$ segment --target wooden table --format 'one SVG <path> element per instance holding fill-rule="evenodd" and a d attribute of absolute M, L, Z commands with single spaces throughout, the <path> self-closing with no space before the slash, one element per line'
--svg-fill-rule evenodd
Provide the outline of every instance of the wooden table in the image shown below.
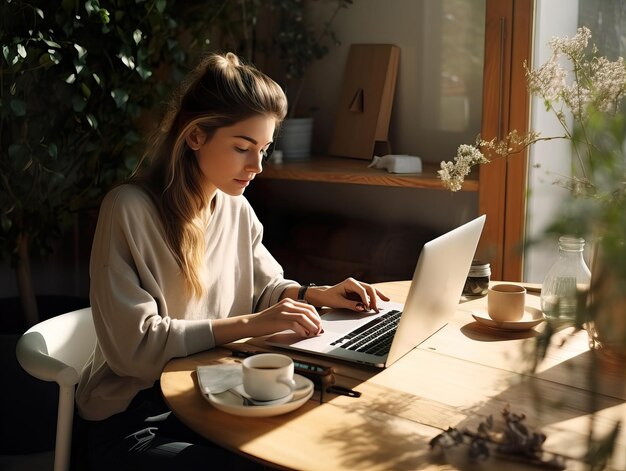
<path fill-rule="evenodd" d="M 562 341 L 564 345 L 551 347 L 533 376 L 529 373 L 535 341 L 541 327 L 525 332 L 499 332 L 480 325 L 471 316 L 472 311 L 486 308 L 486 298 L 460 303 L 453 321 L 386 370 L 355 367 L 343 362 L 326 361 L 304 355 L 291 355 L 335 367 L 337 383 L 362 392 L 359 399 L 327 394 L 322 405 L 317 394 L 300 409 L 284 415 L 266 418 L 245 418 L 218 411 L 202 397 L 198 388 L 195 370 L 198 365 L 235 361 L 225 347 L 169 362 L 161 377 L 161 387 L 166 401 L 177 416 L 192 429 L 222 446 L 250 456 L 279 469 L 336 470 L 472 469 L 532 469 L 526 464 L 493 458 L 479 464 L 470 463 L 465 445 L 443 452 L 429 450 L 429 440 L 449 427 L 475 429 L 489 414 L 498 420 L 507 404 L 513 412 L 526 414 L 527 426 L 548 435 L 543 449 L 579 459 L 585 454 L 592 410 L 596 410 L 593 421 L 597 430 L 607 434 L 616 421 L 626 417 L 625 369 L 623 364 L 600 361 L 594 368 L 600 373 L 597 394 L 591 394 L 587 373 L 593 356 L 588 349 L 586 333 L 561 330 L 553 337 L 555 345 Z M 409 282 L 392 282 L 377 285 L 395 301 L 402 302 L 406 298 Z M 612 464 L 615 469 L 626 469 L 625 436 L 619 435 L 619 450 Z M 585 469 L 580 461 L 568 460 L 568 469 Z M 538 307 L 538 294 L 528 294 L 528 304 Z M 259 349 L 254 345 L 243 344 L 244 348 Z"/>

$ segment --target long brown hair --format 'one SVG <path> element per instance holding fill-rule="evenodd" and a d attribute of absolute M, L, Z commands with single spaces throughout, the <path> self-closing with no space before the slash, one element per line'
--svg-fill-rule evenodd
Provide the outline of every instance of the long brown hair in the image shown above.
<path fill-rule="evenodd" d="M 210 139 L 218 128 L 230 126 L 240 121 L 256 115 L 267 115 L 275 117 L 277 128 L 287 113 L 287 101 L 283 90 L 270 78 L 251 65 L 243 64 L 234 53 L 218 54 L 213 53 L 205 57 L 183 82 L 170 101 L 167 111 L 159 127 L 150 140 L 137 173 L 132 179 L 149 193 L 157 206 L 165 231 L 166 240 L 175 257 L 185 279 L 190 294 L 200 296 L 204 291 L 200 268 L 204 258 L 205 246 L 204 237 L 205 229 L 200 217 L 208 202 L 203 192 L 203 176 L 193 152 L 186 143 L 186 136 L 197 126 Z M 149 166 L 141 165 L 147 161 L 151 162 Z"/>

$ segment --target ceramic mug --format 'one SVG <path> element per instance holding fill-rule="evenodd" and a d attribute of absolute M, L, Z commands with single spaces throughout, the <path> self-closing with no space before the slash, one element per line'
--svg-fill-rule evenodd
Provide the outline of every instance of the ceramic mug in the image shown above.
<path fill-rule="evenodd" d="M 498 284 L 490 287 L 487 294 L 488 314 L 494 321 L 502 322 L 517 321 L 523 317 L 525 308 L 525 303 L 526 289 L 522 286 L 515 284 Z"/>
<path fill-rule="evenodd" d="M 264 353 L 251 356 L 244 359 L 242 363 L 243 383 L 243 387 L 246 393 L 252 398 L 261 401 L 269 401 L 282 398 L 290 394 L 296 388 L 296 384 L 293 378 L 294 374 L 294 365 L 292 359 L 286 355 L 271 353 Z"/>

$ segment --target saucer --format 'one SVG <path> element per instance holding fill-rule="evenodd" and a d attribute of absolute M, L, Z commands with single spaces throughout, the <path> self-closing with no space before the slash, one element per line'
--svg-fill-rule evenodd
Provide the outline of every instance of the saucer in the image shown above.
<path fill-rule="evenodd" d="M 544 321 L 544 318 L 541 310 L 526 305 L 524 315 L 520 320 L 514 321 L 495 321 L 491 319 L 486 311 L 478 311 L 472 312 L 473 318 L 480 324 L 493 329 L 509 331 L 521 331 L 530 329 Z"/>
<path fill-rule="evenodd" d="M 284 414 L 292 411 L 300 407 L 308 401 L 313 394 L 314 388 L 312 381 L 305 377 L 294 373 L 294 380 L 296 384 L 296 388 L 291 395 L 276 401 L 268 401 L 269 403 L 263 403 L 259 405 L 244 405 L 244 401 L 241 396 L 244 388 L 237 386 L 234 393 L 229 390 L 221 393 L 204 395 L 205 399 L 215 407 L 220 410 L 232 414 L 247 417 L 266 417 Z"/>
<path fill-rule="evenodd" d="M 246 399 L 251 403 L 256 406 L 263 406 L 283 404 L 289 402 L 293 399 L 294 395 L 292 392 L 283 397 L 273 400 L 261 400 L 255 399 L 248 394 L 246 392 L 242 384 L 240 384 L 229 390 L 230 392 L 238 395 Z"/>

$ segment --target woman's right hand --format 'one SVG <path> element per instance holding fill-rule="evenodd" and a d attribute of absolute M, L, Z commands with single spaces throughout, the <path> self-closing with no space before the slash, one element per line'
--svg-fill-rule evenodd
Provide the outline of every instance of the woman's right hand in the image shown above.
<path fill-rule="evenodd" d="M 249 318 L 249 328 L 254 336 L 266 335 L 290 329 L 304 337 L 310 337 L 318 335 L 322 332 L 322 326 L 321 319 L 315 308 L 310 304 L 294 300 L 290 298 L 284 298 L 277 303 L 270 307 Z"/>
<path fill-rule="evenodd" d="M 223 345 L 244 338 L 268 335 L 290 329 L 302 337 L 313 337 L 322 333 L 321 319 L 315 308 L 309 304 L 288 298 L 284 298 L 272 306 L 258 313 L 213 320 L 212 325 L 213 334 L 216 345 Z"/>

